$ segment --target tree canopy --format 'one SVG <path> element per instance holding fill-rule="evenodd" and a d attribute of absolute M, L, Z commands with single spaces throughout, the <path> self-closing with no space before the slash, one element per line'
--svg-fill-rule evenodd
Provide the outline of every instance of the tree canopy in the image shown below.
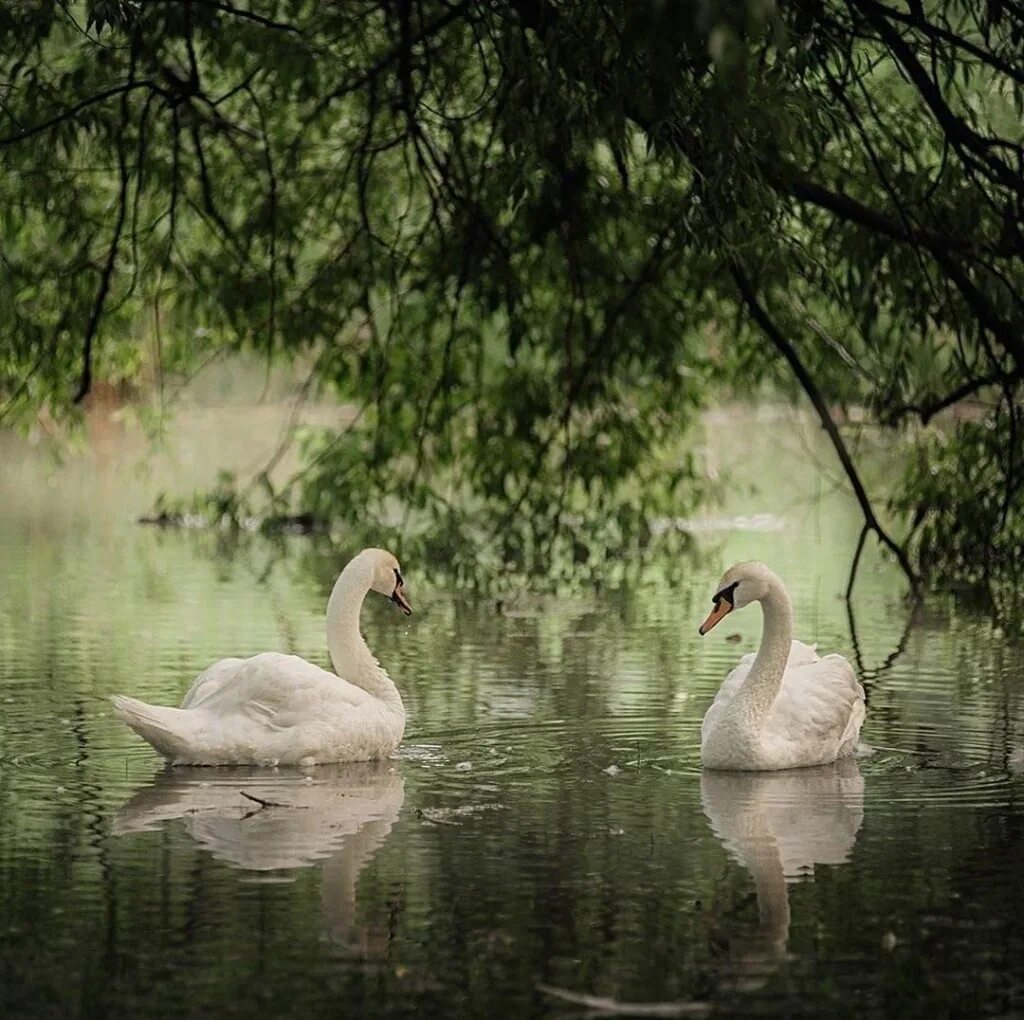
<path fill-rule="evenodd" d="M 710 0 L 697 4 L 613 0 L 92 0 L 82 3 L 19 0 L 0 9 L 0 330 L 0 415 L 12 421 L 42 406 L 68 413 L 100 380 L 117 381 L 182 373 L 216 352 L 246 347 L 273 357 L 310 353 L 310 386 L 330 388 L 361 408 L 351 428 L 305 436 L 307 468 L 288 499 L 319 517 L 342 518 L 357 506 L 377 522 L 424 521 L 448 537 L 484 520 L 501 558 L 523 560 L 556 541 L 582 559 L 591 545 L 638 540 L 653 515 L 693 505 L 693 465 L 678 441 L 710 393 L 756 394 L 765 383 L 811 399 L 873 531 L 912 574 L 979 581 L 1024 566 L 1022 384 L 1024 372 L 1024 6 L 1014 0 Z M 891 534 L 862 485 L 835 408 L 858 406 L 909 440 L 908 473 L 893 489 Z M 972 397 L 972 413 L 935 428 L 937 414 Z"/>

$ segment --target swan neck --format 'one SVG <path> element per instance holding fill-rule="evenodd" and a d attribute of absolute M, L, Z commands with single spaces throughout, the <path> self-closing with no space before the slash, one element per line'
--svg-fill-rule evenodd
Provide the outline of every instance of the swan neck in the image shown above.
<path fill-rule="evenodd" d="M 367 645 L 360 630 L 360 614 L 364 599 L 370 588 L 370 578 L 367 572 L 359 568 L 359 564 L 354 560 L 345 569 L 336 581 L 328 603 L 326 625 L 328 650 L 334 670 L 341 678 L 363 689 L 391 709 L 404 715 L 404 707 L 398 690 Z"/>
<path fill-rule="evenodd" d="M 767 715 L 779 691 L 791 650 L 793 623 L 792 607 L 788 595 L 780 582 L 774 578 L 769 581 L 766 594 L 760 599 L 763 616 L 763 627 L 761 644 L 744 685 L 744 691 L 758 714 Z"/>

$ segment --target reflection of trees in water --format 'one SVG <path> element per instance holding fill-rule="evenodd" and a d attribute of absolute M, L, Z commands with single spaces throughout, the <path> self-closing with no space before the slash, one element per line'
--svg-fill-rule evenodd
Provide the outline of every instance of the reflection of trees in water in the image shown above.
<path fill-rule="evenodd" d="M 890 653 L 875 667 L 867 667 L 864 660 L 852 599 L 848 595 L 846 602 L 847 617 L 857 673 L 865 689 L 866 701 L 870 701 L 871 690 L 875 681 L 891 669 L 900 656 L 905 652 L 910 636 L 919 618 L 920 601 L 915 599 L 906 614 L 905 624 L 898 640 Z"/>
<path fill-rule="evenodd" d="M 271 875 L 317 866 L 321 873 L 320 903 L 323 922 L 332 938 L 361 957 L 383 956 L 390 936 L 391 905 L 384 921 L 358 922 L 356 915 L 356 888 L 361 871 L 387 838 L 404 802 L 404 778 L 388 762 L 318 768 L 310 773 L 273 773 L 257 770 L 168 769 L 119 808 L 112 829 L 114 836 L 162 829 L 169 821 L 181 819 L 186 831 L 206 853 L 242 871 Z"/>
<path fill-rule="evenodd" d="M 723 988 L 740 991 L 756 991 L 787 958 L 790 917 L 788 884 L 813 874 L 816 864 L 838 865 L 847 862 L 863 820 L 863 781 L 856 761 L 847 759 L 828 766 L 768 773 L 721 772 L 706 770 L 701 775 L 701 802 L 712 829 L 731 857 L 747 870 L 754 882 L 759 920 L 753 931 L 743 929 L 728 937 L 729 969 Z"/>

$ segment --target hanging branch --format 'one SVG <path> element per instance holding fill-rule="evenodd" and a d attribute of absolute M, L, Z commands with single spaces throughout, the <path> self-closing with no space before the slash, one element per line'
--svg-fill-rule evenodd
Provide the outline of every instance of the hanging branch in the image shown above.
<path fill-rule="evenodd" d="M 847 597 L 846 610 L 851 642 L 857 674 L 865 689 L 866 700 L 869 705 L 875 682 L 892 668 L 895 663 L 905 652 L 911 635 L 917 623 L 920 601 L 910 607 L 900 636 L 893 649 L 877 666 L 870 667 L 865 663 L 852 601 Z"/>
<path fill-rule="evenodd" d="M 914 404 L 903 404 L 885 411 L 884 422 L 891 424 L 908 415 L 918 415 L 922 424 L 927 425 L 935 415 L 985 388 L 998 385 L 1010 386 L 1024 378 L 1024 371 L 1018 370 L 1008 374 L 1004 373 L 994 373 L 970 379 L 943 396 L 934 398 Z"/>
<path fill-rule="evenodd" d="M 129 201 L 129 169 L 125 149 L 124 137 L 128 128 L 128 98 L 133 82 L 127 86 L 121 90 L 121 130 L 117 145 L 119 180 L 119 194 L 117 218 L 96 295 L 84 335 L 82 356 L 83 362 L 79 383 L 73 399 L 73 404 L 80 404 L 92 389 L 92 363 L 94 342 L 110 291 L 115 266 L 126 220 Z M 133 51 L 130 77 L 134 77 L 135 55 Z"/>
<path fill-rule="evenodd" d="M 73 119 L 85 109 L 118 95 L 123 97 L 138 88 L 149 88 L 159 92 L 163 91 L 150 79 L 136 81 L 131 80 L 125 84 L 115 86 L 82 100 L 47 120 L 10 136 L 0 137 L 0 146 L 8 146 L 32 137 L 66 121 Z"/>
<path fill-rule="evenodd" d="M 785 337 L 760 303 L 750 282 L 737 262 L 730 260 L 729 269 L 752 318 L 787 362 L 813 406 L 835 450 L 864 516 L 864 528 L 860 537 L 846 594 L 848 599 L 851 595 L 862 548 L 868 531 L 874 532 L 878 538 L 894 555 L 915 592 L 919 586 L 919 580 L 911 565 L 905 549 L 890 536 L 878 520 L 846 445 L 831 415 L 823 395 L 793 346 Z"/>
<path fill-rule="evenodd" d="M 267 332 L 267 353 L 272 353 L 274 346 L 277 323 L 278 265 L 278 179 L 276 174 L 270 133 L 265 109 L 259 97 L 248 83 L 245 88 L 257 111 L 263 144 L 263 150 L 267 176 L 270 226 L 269 237 L 269 271 L 268 275 L 269 293 L 269 310 Z"/>

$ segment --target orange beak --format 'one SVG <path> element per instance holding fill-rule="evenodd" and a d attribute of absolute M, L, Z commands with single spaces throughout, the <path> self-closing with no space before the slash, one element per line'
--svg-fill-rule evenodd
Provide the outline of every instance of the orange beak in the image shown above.
<path fill-rule="evenodd" d="M 703 636 L 719 623 L 733 609 L 733 605 L 724 598 L 720 598 L 714 605 L 713 609 L 699 629 L 699 634 Z"/>
<path fill-rule="evenodd" d="M 403 585 L 399 584 L 395 588 L 389 599 L 398 606 L 407 616 L 412 614 L 413 610 L 405 594 Z"/>

